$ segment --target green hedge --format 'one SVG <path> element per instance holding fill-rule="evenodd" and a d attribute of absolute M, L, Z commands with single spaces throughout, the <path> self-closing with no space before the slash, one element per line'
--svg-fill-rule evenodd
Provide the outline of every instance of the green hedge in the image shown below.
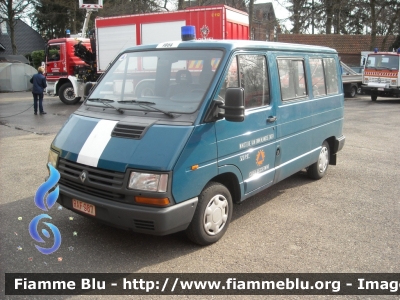
<path fill-rule="evenodd" d="M 36 69 L 40 66 L 43 64 L 41 63 L 45 61 L 45 54 L 44 50 L 40 50 L 38 51 L 33 51 L 31 54 L 33 66 Z"/>

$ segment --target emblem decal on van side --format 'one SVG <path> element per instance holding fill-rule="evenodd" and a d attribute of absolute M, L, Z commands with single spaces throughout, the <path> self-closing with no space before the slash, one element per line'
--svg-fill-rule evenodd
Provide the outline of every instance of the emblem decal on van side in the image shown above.
<path fill-rule="evenodd" d="M 256 157 L 256 164 L 259 166 L 263 164 L 265 158 L 265 154 L 263 150 L 259 150 Z"/>

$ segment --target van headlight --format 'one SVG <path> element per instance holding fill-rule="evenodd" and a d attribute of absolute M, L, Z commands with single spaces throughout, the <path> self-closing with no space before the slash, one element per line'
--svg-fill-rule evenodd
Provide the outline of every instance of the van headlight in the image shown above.
<path fill-rule="evenodd" d="M 147 173 L 131 172 L 129 181 L 128 186 L 129 189 L 143 190 L 148 191 L 163 192 L 167 192 L 168 180 L 168 174 L 157 174 Z"/>
<path fill-rule="evenodd" d="M 56 168 L 58 160 L 59 153 L 55 152 L 51 149 L 50 149 L 48 157 L 48 163 L 49 163 L 55 168 Z"/>

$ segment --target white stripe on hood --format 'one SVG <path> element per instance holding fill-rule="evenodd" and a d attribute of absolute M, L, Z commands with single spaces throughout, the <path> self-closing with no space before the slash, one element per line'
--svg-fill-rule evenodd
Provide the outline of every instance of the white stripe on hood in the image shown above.
<path fill-rule="evenodd" d="M 111 134 L 113 129 L 118 122 L 119 121 L 100 120 L 94 128 L 84 144 L 81 150 L 78 155 L 77 162 L 83 164 L 90 166 L 97 167 L 99 159 L 108 143 L 111 138 Z"/>

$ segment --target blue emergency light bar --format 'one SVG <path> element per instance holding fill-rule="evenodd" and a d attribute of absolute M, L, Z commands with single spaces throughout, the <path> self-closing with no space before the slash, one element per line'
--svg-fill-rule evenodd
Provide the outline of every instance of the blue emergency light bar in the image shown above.
<path fill-rule="evenodd" d="M 190 26 L 182 26 L 181 29 L 181 35 L 182 41 L 187 41 L 191 40 L 196 39 L 195 28 L 195 26 L 188 25 Z"/>

